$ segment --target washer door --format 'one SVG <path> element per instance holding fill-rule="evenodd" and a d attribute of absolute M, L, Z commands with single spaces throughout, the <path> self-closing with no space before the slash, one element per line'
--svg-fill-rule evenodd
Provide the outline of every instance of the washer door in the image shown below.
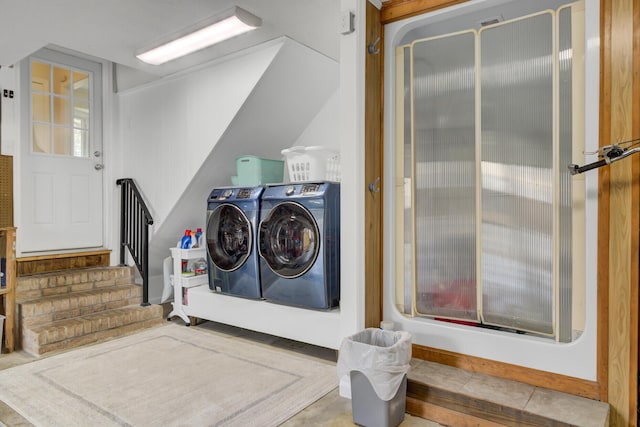
<path fill-rule="evenodd" d="M 211 211 L 206 228 L 207 248 L 209 256 L 216 267 L 223 271 L 230 272 L 240 268 L 245 262 L 251 253 L 253 237 L 251 224 L 244 212 L 236 206 L 232 204 L 222 204 Z"/>
<path fill-rule="evenodd" d="M 259 253 L 274 273 L 285 278 L 293 278 L 301 276 L 312 267 L 319 253 L 320 237 L 318 226 L 311 213 L 302 205 L 292 202 L 284 202 L 275 206 L 260 224 L 259 231 Z"/>

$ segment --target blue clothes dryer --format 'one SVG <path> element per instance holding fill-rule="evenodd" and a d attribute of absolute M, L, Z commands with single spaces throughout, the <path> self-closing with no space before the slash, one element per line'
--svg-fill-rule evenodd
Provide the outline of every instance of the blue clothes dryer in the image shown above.
<path fill-rule="evenodd" d="M 209 279 L 209 287 L 213 291 L 241 297 L 261 299 L 259 260 L 256 244 L 257 229 L 260 211 L 260 199 L 265 187 L 260 187 L 215 188 L 210 194 L 208 201 L 206 236 Z"/>
<path fill-rule="evenodd" d="M 259 229 L 258 245 L 260 258 L 261 285 L 263 298 L 271 302 L 312 309 L 330 309 L 338 306 L 340 297 L 340 183 L 329 182 L 309 183 L 311 182 L 268 186 L 262 195 L 261 218 Z"/>

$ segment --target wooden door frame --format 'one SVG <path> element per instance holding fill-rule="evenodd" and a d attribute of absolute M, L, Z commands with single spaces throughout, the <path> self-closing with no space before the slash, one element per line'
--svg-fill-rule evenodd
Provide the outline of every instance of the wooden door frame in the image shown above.
<path fill-rule="evenodd" d="M 638 291 L 640 203 L 640 158 L 634 156 L 629 159 L 599 170 L 598 239 L 598 378 L 603 399 L 611 404 L 610 422 L 612 426 L 637 425 L 638 389 Z M 640 7 L 635 0 L 600 0 L 600 121 L 599 138 L 601 147 L 640 136 Z"/>
<path fill-rule="evenodd" d="M 638 360 L 638 305 L 640 221 L 640 185 L 636 177 L 640 177 L 640 156 L 632 156 L 633 160 L 617 163 L 621 166 L 613 177 L 608 166 L 599 170 L 598 223 L 598 235 L 597 378 L 595 382 L 557 375 L 450 352 L 414 345 L 414 357 L 420 358 L 537 385 L 612 403 L 612 425 L 633 425 L 637 422 Z M 634 0 L 600 0 L 600 65 L 599 146 L 605 146 L 629 134 L 633 137 L 640 137 L 640 5 L 634 6 Z M 465 2 L 470 0 L 391 0 L 383 3 L 380 15 L 383 26 L 381 40 L 384 40 L 384 25 L 392 22 Z M 372 105 L 366 101 L 366 129 L 375 130 L 373 121 L 377 115 L 370 112 Z M 366 258 L 366 270 L 382 264 L 382 256 L 378 258 Z M 366 79 L 375 78 L 382 79 L 382 70 L 367 69 Z M 382 106 L 383 85 L 381 83 L 379 100 Z M 370 289 L 366 285 L 366 292 L 380 292 L 381 289 Z M 616 327 L 616 333 L 610 333 L 610 324 Z M 382 140 L 382 123 L 378 128 Z M 372 308 L 367 306 L 366 313 L 371 314 Z M 380 57 L 384 65 L 384 50 Z M 381 74 L 372 77 L 373 71 Z"/>
<path fill-rule="evenodd" d="M 366 33 L 365 40 L 367 48 L 365 62 L 365 182 L 369 187 L 365 192 L 365 289 L 365 327 L 379 327 L 382 319 L 383 305 L 382 283 L 383 271 L 383 248 L 382 244 L 383 216 L 383 158 L 382 133 L 383 121 L 382 110 L 383 88 L 383 37 L 380 10 L 370 2 L 366 1 Z"/>

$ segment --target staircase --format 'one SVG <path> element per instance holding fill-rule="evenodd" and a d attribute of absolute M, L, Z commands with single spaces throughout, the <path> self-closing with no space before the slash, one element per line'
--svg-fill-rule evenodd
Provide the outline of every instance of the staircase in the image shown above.
<path fill-rule="evenodd" d="M 163 319 L 163 308 L 159 305 L 141 306 L 142 288 L 134 283 L 134 267 L 92 267 L 18 277 L 16 281 L 16 300 L 18 307 L 17 325 L 22 349 L 30 354 L 39 355 L 57 350 L 68 349 L 118 336 L 162 323 Z"/>

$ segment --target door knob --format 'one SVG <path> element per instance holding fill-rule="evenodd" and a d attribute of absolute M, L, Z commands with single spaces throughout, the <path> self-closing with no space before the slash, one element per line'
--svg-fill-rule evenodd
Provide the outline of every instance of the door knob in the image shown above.
<path fill-rule="evenodd" d="M 95 164 L 94 166 L 95 170 L 100 170 L 104 168 L 104 165 L 102 164 Z"/>

